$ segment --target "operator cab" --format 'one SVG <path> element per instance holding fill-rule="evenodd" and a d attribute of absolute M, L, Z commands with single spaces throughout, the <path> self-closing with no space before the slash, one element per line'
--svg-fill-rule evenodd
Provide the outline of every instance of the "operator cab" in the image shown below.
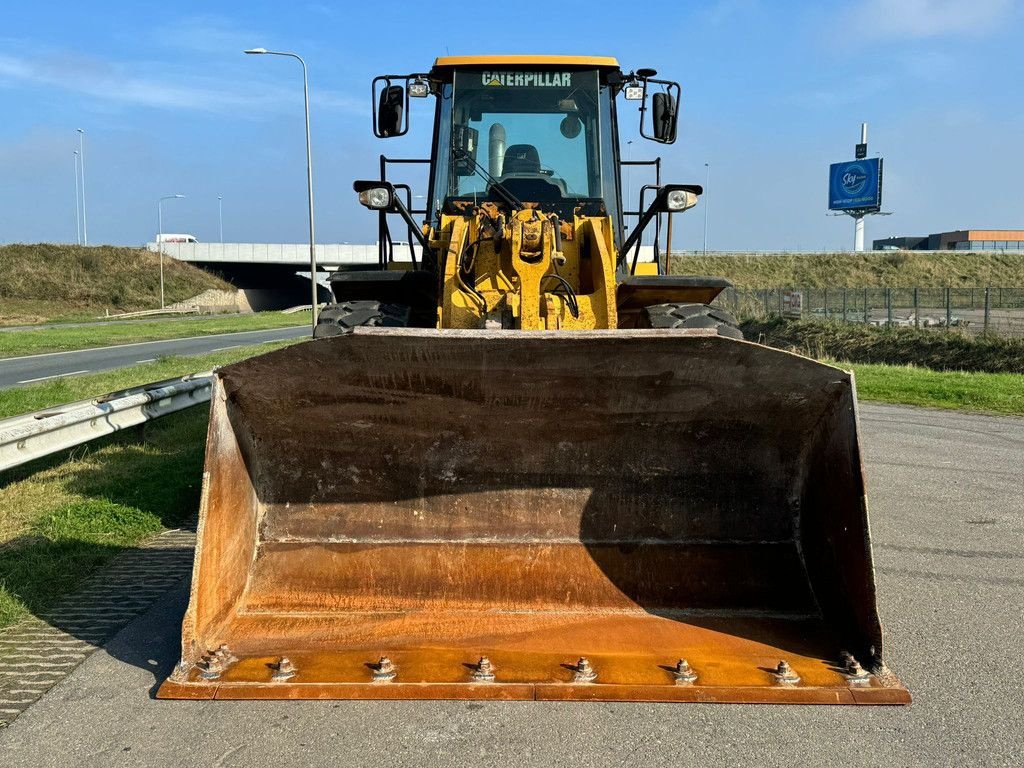
<path fill-rule="evenodd" d="M 397 213 L 405 220 L 410 237 L 426 248 L 426 239 L 413 215 L 425 213 L 424 225 L 439 230 L 443 215 L 464 215 L 486 202 L 511 211 L 529 207 L 571 222 L 577 216 L 610 216 L 616 247 L 639 246 L 639 234 L 653 219 L 658 242 L 662 212 L 669 210 L 666 196 L 676 188 L 689 208 L 701 191 L 697 185 L 663 185 L 660 176 L 660 160 L 630 161 L 624 164 L 651 166 L 656 180 L 640 189 L 637 203 L 623 198 L 616 106 L 618 96 L 638 103 L 640 136 L 665 145 L 675 142 L 680 87 L 676 82 L 655 79 L 656 71 L 645 68 L 624 74 L 615 58 L 568 56 L 468 56 L 438 58 L 429 73 L 378 76 L 374 81 L 374 132 L 380 139 L 401 136 L 408 132 L 410 98 L 436 97 L 433 145 L 430 160 L 395 160 L 381 156 L 381 181 L 358 181 L 355 186 L 363 205 L 381 211 L 382 243 L 389 241 L 383 212 Z M 430 175 L 424 210 L 413 210 L 410 187 L 386 182 L 388 163 L 429 163 Z M 382 246 L 381 265 L 392 261 L 393 249 Z M 624 216 L 636 216 L 635 227 L 624 227 Z"/>

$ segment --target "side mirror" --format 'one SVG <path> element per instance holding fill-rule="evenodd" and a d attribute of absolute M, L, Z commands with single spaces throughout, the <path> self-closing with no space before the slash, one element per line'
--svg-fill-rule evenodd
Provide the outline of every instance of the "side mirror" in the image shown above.
<path fill-rule="evenodd" d="M 642 88 L 642 102 L 640 106 L 640 133 L 644 138 L 664 144 L 673 144 L 677 136 L 677 115 L 681 92 L 679 84 L 671 81 L 654 79 L 654 70 L 642 69 L 636 71 L 636 77 L 640 78 L 641 86 L 633 84 L 625 88 L 626 99 L 637 99 L 636 91 Z M 650 107 L 647 98 L 652 90 L 651 85 L 662 87 L 652 95 Z M 648 123 L 646 115 L 651 112 L 650 128 L 652 132 L 648 132 Z"/>
<path fill-rule="evenodd" d="M 664 143 L 672 144 L 676 138 L 677 114 L 677 105 L 672 96 L 666 92 L 654 93 L 652 101 L 653 125 L 655 140 Z"/>
<path fill-rule="evenodd" d="M 405 91 L 400 85 L 386 85 L 380 92 L 378 108 L 375 115 L 376 119 L 375 132 L 378 136 L 384 138 L 402 135 L 404 133 Z"/>

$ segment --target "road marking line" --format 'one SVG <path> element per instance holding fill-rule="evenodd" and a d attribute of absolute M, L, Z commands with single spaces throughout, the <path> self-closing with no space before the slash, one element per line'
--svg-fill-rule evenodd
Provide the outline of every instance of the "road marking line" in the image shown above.
<path fill-rule="evenodd" d="M 24 384 L 38 382 L 58 378 L 73 376 L 88 373 L 88 370 L 81 370 L 77 371 L 30 379 L 18 381 L 17 384 Z"/>
<path fill-rule="evenodd" d="M 138 364 L 145 363 L 154 362 L 158 359 L 156 358 L 147 358 L 149 359 L 137 360 L 136 363 Z"/>
<path fill-rule="evenodd" d="M 308 334 L 308 325 L 301 326 L 285 326 L 278 328 L 260 329 L 248 331 L 240 331 L 215 334 L 208 334 L 196 336 L 154 340 L 99 347 L 93 347 L 87 348 L 13 357 L 0 358 L 3 362 L 53 356 L 124 348 L 152 344 L 170 343 L 200 339 L 207 339 L 228 336 L 250 335 L 260 333 L 269 333 L 281 331 L 292 331 L 300 329 Z"/>
<path fill-rule="evenodd" d="M 216 348 L 209 351 L 214 352 L 222 351 L 235 348 L 243 346 L 239 344 L 238 345 L 234 345 Z"/>

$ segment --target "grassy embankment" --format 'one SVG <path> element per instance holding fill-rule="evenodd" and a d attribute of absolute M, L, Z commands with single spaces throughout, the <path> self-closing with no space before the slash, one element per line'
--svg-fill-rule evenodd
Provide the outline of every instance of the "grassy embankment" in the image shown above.
<path fill-rule="evenodd" d="M 1024 341 L 986 337 L 972 338 L 959 334 L 900 328 L 889 329 L 828 322 L 796 322 L 771 319 L 743 323 L 747 338 L 830 361 L 856 372 L 860 399 L 866 400 L 1022 415 L 1024 410 Z M 1024 287 L 1024 254 L 989 254 L 890 252 L 868 252 L 860 254 L 775 254 L 764 256 L 672 256 L 672 273 L 724 276 L 740 289 L 795 287 L 808 288 L 933 288 Z"/>
<path fill-rule="evenodd" d="M 15 244 L 0 246 L 0 325 L 18 325 L 57 321 L 94 320 L 106 312 L 124 312 L 159 308 L 159 256 L 140 248 L 41 244 L 35 245 Z M 168 304 L 189 298 L 209 289 L 229 290 L 232 286 L 215 276 L 189 264 L 168 258 L 164 260 L 165 297 Z"/>
<path fill-rule="evenodd" d="M 791 321 L 774 318 L 766 321 L 746 321 L 742 327 L 748 339 L 831 362 L 845 368 L 852 368 L 857 376 L 858 394 L 864 400 L 1018 415 L 1024 414 L 1024 340 L 982 336 L 974 338 L 957 333 L 943 333 L 905 328 L 884 328 L 835 322 Z"/>
<path fill-rule="evenodd" d="M 198 502 L 208 409 L 198 406 L 153 422 L 141 430 L 130 430 L 0 474 L 0 628 L 52 606 L 60 597 L 74 592 L 82 581 L 120 552 L 169 527 L 179 526 L 195 514 Z M 168 358 L 152 363 L 100 374 L 0 392 L 0 418 L 228 363 L 290 343 L 255 346 L 194 358 Z"/>
<path fill-rule="evenodd" d="M 308 310 L 286 314 L 274 311 L 241 315 L 212 316 L 203 318 L 177 319 L 170 322 L 163 320 L 78 327 L 51 327 L 0 332 L 0 360 L 9 357 L 158 340 L 306 325 L 311 322 Z"/>
<path fill-rule="evenodd" d="M 976 254 L 951 251 L 947 253 L 885 252 L 874 251 L 855 254 L 775 254 L 764 256 L 709 256 L 673 255 L 670 270 L 674 274 L 711 275 L 728 278 L 737 288 L 755 289 L 797 287 L 818 288 L 925 287 L 1024 287 L 1024 254 Z"/>

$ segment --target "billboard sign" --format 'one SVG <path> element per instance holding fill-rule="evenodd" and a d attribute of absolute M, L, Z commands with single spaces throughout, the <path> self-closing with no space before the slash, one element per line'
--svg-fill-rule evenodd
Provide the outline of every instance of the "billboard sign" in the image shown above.
<path fill-rule="evenodd" d="M 835 163 L 830 165 L 829 182 L 829 210 L 838 211 L 853 211 L 878 212 L 881 207 L 882 175 L 882 158 L 871 158 L 849 162 Z"/>

